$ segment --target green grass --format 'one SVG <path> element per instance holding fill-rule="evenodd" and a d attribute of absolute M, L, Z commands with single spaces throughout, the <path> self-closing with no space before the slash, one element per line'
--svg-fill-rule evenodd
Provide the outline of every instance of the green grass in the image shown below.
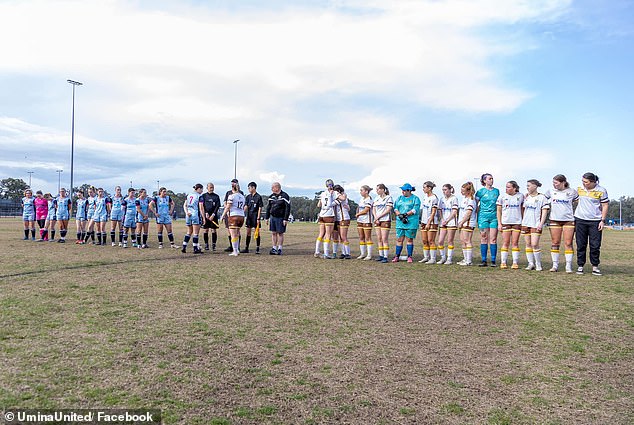
<path fill-rule="evenodd" d="M 606 231 L 602 251 L 603 277 L 459 267 L 319 260 L 312 257 L 316 227 L 312 224 L 291 224 L 283 257 L 246 255 L 231 259 L 223 251 L 198 257 L 169 249 L 142 250 L 25 242 L 20 239 L 20 221 L 1 219 L 0 234 L 0 410 L 10 407 L 35 408 L 159 408 L 166 424 L 301 423 L 487 423 L 491 424 L 574 423 L 624 424 L 633 422 L 634 297 L 633 232 Z M 174 230 L 179 242 L 184 232 L 180 221 Z M 268 253 L 268 234 L 263 231 L 263 245 Z M 154 228 L 149 241 L 156 247 Z M 541 246 L 547 251 L 547 234 Z M 351 237 L 353 253 L 357 238 Z"/>

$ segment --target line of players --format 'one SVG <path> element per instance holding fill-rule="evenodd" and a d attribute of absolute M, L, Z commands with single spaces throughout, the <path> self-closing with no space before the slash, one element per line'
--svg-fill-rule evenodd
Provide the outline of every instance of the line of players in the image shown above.
<path fill-rule="evenodd" d="M 558 174 L 553 179 L 553 187 L 542 194 L 537 191 L 541 184 L 537 179 L 527 180 L 526 194 L 521 193 L 516 181 L 507 181 L 503 195 L 493 185 L 493 176 L 485 173 L 481 178 L 482 187 L 476 192 L 472 182 L 464 183 L 460 189 L 462 200 L 458 201 L 452 184 L 443 184 L 440 198 L 432 192 L 436 186 L 431 180 L 424 183 L 422 200 L 413 194 L 415 188 L 407 182 L 400 188 L 403 194 L 394 200 L 384 184 L 376 185 L 376 198 L 370 197 L 371 187 L 365 185 L 360 188 L 360 198 L 356 215 L 360 252 L 357 259 L 372 260 L 374 247 L 372 229 L 374 224 L 378 241 L 378 260 L 387 264 L 390 247 L 388 241 L 393 213 L 396 217 L 396 249 L 392 262 L 405 260 L 411 264 L 416 233 L 420 228 L 424 257 L 418 262 L 429 264 L 453 264 L 455 234 L 459 232 L 464 259 L 456 264 L 468 266 L 473 264 L 472 234 L 477 225 L 481 233 L 481 266 L 487 266 L 487 244 L 491 249 L 491 266 L 496 267 L 497 245 L 496 241 L 498 229 L 502 234 L 501 259 L 500 268 L 508 268 L 509 250 L 511 254 L 511 269 L 518 269 L 520 255 L 519 241 L 522 234 L 526 244 L 527 270 L 543 270 L 540 243 L 542 230 L 548 218 L 552 243 L 551 247 L 552 273 L 559 270 L 560 244 L 564 237 L 565 272 L 573 273 L 573 237 L 577 231 L 577 274 L 583 274 L 588 238 L 590 245 L 590 258 L 594 275 L 600 275 L 599 254 L 603 224 L 607 214 L 608 198 L 607 191 L 598 184 L 598 177 L 592 173 L 585 173 L 582 179 L 583 185 L 576 190 L 570 188 L 565 176 Z M 351 214 L 347 195 L 341 186 L 328 179 L 325 190 L 319 196 L 319 232 L 315 245 L 315 258 L 335 259 L 340 246 L 340 259 L 351 259 L 348 237 Z M 405 240 L 407 256 L 401 256 Z"/>

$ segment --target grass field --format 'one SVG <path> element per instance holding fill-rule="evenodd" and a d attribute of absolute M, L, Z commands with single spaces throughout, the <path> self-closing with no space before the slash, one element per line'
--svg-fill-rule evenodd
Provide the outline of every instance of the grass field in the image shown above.
<path fill-rule="evenodd" d="M 161 408 L 165 424 L 230 424 L 253 423 L 308 424 L 346 423 L 363 424 L 472 424 L 630 424 L 634 422 L 634 266 L 633 259 L 634 232 L 605 231 L 601 277 L 468 267 L 313 259 L 315 224 L 291 224 L 283 257 L 247 254 L 234 259 L 223 252 L 196 256 L 169 249 L 144 250 L 21 241 L 21 222 L 4 218 L 0 223 L 0 408 Z M 179 244 L 184 233 L 181 220 L 175 233 Z M 263 232 L 263 246 L 270 248 L 269 232 Z M 155 231 L 151 229 L 150 244 L 156 248 Z M 224 249 L 227 240 L 223 232 L 219 244 Z"/>

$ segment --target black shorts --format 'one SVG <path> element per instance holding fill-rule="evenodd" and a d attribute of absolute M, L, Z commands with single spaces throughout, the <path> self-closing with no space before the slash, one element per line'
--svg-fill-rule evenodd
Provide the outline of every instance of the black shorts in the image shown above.
<path fill-rule="evenodd" d="M 284 219 L 280 217 L 275 217 L 271 216 L 269 222 L 269 230 L 274 233 L 278 233 L 282 234 L 286 232 L 286 227 L 283 223 Z"/>
<path fill-rule="evenodd" d="M 245 223 L 247 228 L 254 228 L 258 226 L 257 214 L 248 214 L 245 218 Z"/>
<path fill-rule="evenodd" d="M 204 229 L 218 229 L 219 227 L 217 223 L 218 223 L 218 219 L 216 216 L 213 221 L 209 219 L 206 219 L 203 226 L 201 227 Z"/>

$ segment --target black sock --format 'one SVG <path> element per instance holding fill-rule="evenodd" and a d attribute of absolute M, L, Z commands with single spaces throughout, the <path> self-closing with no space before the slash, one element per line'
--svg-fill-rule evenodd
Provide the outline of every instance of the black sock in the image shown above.
<path fill-rule="evenodd" d="M 209 241 L 209 235 L 206 231 L 203 235 L 203 238 L 206 245 L 208 245 Z"/>
<path fill-rule="evenodd" d="M 199 239 L 198 235 L 194 235 L 192 238 L 193 245 L 196 249 L 198 247 Z"/>
<path fill-rule="evenodd" d="M 212 233 L 212 243 L 215 245 L 217 241 L 217 233 L 213 232 L 215 233 Z"/>
<path fill-rule="evenodd" d="M 95 239 L 95 232 L 94 230 L 90 232 L 89 231 L 90 238 L 94 243 Z"/>
<path fill-rule="evenodd" d="M 125 232 L 121 231 L 119 233 L 119 242 L 121 243 L 123 241 L 123 237 L 124 233 Z"/>
<path fill-rule="evenodd" d="M 259 249 L 261 241 L 261 237 L 259 235 L 256 239 L 256 245 Z"/>
<path fill-rule="evenodd" d="M 31 229 L 31 234 L 33 239 L 35 236 L 35 229 L 33 229 L 35 228 Z"/>
<path fill-rule="evenodd" d="M 141 234 L 139 233 L 136 234 L 137 245 L 141 245 Z"/>
<path fill-rule="evenodd" d="M 248 250 L 250 244 L 251 238 L 251 237 L 252 236 L 248 235 L 246 237 L 246 244 L 245 248 Z"/>
<path fill-rule="evenodd" d="M 111 242 L 114 243 L 115 241 L 115 232 L 113 229 L 110 233 Z"/>
<path fill-rule="evenodd" d="M 147 233 L 143 233 L 142 238 L 144 246 L 145 245 L 147 244 L 148 235 Z"/>
<path fill-rule="evenodd" d="M 77 240 L 80 240 L 81 238 L 81 232 L 77 232 L 77 234 L 76 232 Z"/>
<path fill-rule="evenodd" d="M 67 230 L 61 230 L 60 233 L 62 239 L 65 239 L 66 233 L 67 235 Z"/>
<path fill-rule="evenodd" d="M 163 242 L 163 237 L 162 233 L 158 233 L 157 235 L 158 241 L 161 245 Z"/>
<path fill-rule="evenodd" d="M 28 238 L 29 234 L 29 229 L 24 229 L 24 234 L 25 238 Z"/>
<path fill-rule="evenodd" d="M 168 233 L 168 238 L 171 244 L 175 243 L 174 242 L 174 238 L 173 233 Z"/>
<path fill-rule="evenodd" d="M 52 230 L 51 233 L 51 239 L 55 239 L 55 235 L 56 231 L 54 230 Z"/>
<path fill-rule="evenodd" d="M 128 239 L 128 235 L 127 233 L 123 233 L 123 242 L 127 244 Z"/>
<path fill-rule="evenodd" d="M 188 244 L 190 239 L 190 235 L 188 234 L 186 234 L 184 238 L 183 245 L 185 248 Z"/>

